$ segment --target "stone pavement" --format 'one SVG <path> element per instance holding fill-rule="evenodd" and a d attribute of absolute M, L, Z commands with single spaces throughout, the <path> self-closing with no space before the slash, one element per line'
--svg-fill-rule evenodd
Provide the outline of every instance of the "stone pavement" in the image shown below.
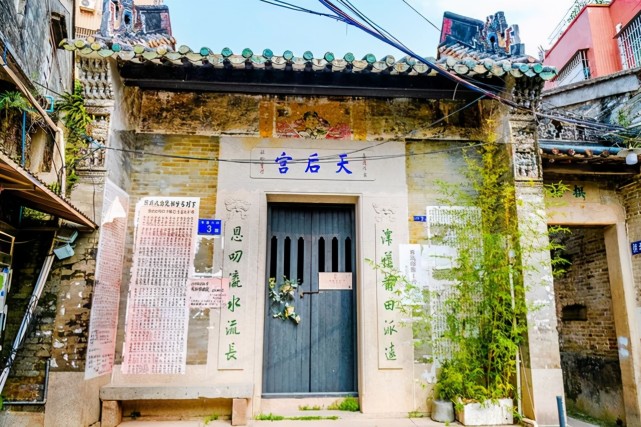
<path fill-rule="evenodd" d="M 444 427 L 446 424 L 433 421 L 429 418 L 408 418 L 399 413 L 397 417 L 389 417 L 381 418 L 367 414 L 324 410 L 326 411 L 309 411 L 281 414 L 285 416 L 338 416 L 339 420 L 313 420 L 309 421 L 299 420 L 265 421 L 250 420 L 247 427 L 371 427 Z M 155 421 L 138 420 L 134 421 L 124 421 L 118 426 L 123 427 L 222 427 L 231 425 L 229 420 L 212 421 L 207 424 L 202 420 L 180 421 Z M 461 425 L 455 422 L 449 425 Z"/>
<path fill-rule="evenodd" d="M 324 420 L 304 421 L 300 420 L 266 421 L 249 420 L 248 427 L 363 427 L 444 427 L 446 424 L 433 421 L 429 418 L 409 418 L 405 417 L 389 418 L 378 418 L 366 414 L 335 411 L 315 411 L 310 413 L 306 412 L 298 412 L 294 414 L 283 414 L 287 416 L 320 415 L 325 416 L 335 415 L 341 418 L 337 420 Z M 123 427 L 225 427 L 231 425 L 229 420 L 212 421 L 206 424 L 204 420 L 168 421 L 134 420 L 136 421 L 124 421 L 118 426 Z M 596 427 L 598 426 L 571 418 L 568 418 L 567 423 L 568 427 Z M 449 425 L 456 426 L 461 424 L 454 422 Z"/>

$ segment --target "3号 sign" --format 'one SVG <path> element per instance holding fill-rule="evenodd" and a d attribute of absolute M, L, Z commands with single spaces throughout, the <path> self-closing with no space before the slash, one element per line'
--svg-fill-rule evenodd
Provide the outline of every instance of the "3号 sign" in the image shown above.
<path fill-rule="evenodd" d="M 198 219 L 198 235 L 207 235 L 220 236 L 222 228 L 222 220 L 208 219 Z"/>

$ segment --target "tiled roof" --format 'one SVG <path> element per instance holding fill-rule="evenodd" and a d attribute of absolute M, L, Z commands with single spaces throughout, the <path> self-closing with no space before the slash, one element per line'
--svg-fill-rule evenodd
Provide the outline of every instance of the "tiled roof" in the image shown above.
<path fill-rule="evenodd" d="M 90 37 L 63 41 L 60 46 L 66 50 L 78 52 L 82 57 L 105 58 L 114 58 L 122 61 L 149 62 L 168 65 L 185 65 L 204 66 L 217 68 L 258 69 L 283 69 L 290 68 L 296 71 L 320 71 L 414 75 L 431 75 L 436 74 L 429 66 L 412 57 L 404 57 L 399 60 L 390 55 L 378 59 L 372 54 L 365 55 L 362 59 L 358 59 L 351 53 L 347 53 L 341 59 L 329 51 L 319 59 L 308 51 L 301 56 L 296 56 L 290 51 L 286 51 L 281 55 L 274 54 L 270 49 L 266 49 L 260 54 L 256 54 L 250 49 L 244 49 L 239 55 L 226 48 L 218 54 L 205 47 L 195 52 L 186 46 L 181 46 L 175 51 L 165 44 L 156 47 L 148 38 L 154 36 L 146 34 L 138 38 L 122 39 L 105 39 Z M 495 60 L 492 56 L 474 55 L 461 49 L 452 48 L 442 52 L 439 60 L 427 58 L 442 68 L 460 75 L 477 76 L 499 76 L 509 73 L 516 77 L 540 77 L 544 80 L 548 80 L 556 75 L 556 71 L 537 62 L 515 62 L 511 59 Z"/>
<path fill-rule="evenodd" d="M 501 53 L 484 53 L 466 46 L 460 43 L 455 43 L 448 46 L 441 46 L 439 49 L 439 57 L 437 64 L 449 70 L 462 75 L 483 75 L 500 77 L 506 74 L 510 74 L 515 77 L 520 77 L 524 76 L 531 77 L 539 76 L 543 80 L 547 81 L 553 78 L 557 75 L 557 70 L 553 67 L 545 66 L 537 59 L 531 56 L 525 55 L 517 58 Z"/>

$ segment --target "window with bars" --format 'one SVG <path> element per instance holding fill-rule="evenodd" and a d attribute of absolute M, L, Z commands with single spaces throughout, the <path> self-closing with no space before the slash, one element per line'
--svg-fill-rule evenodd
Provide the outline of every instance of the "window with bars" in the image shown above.
<path fill-rule="evenodd" d="M 641 15 L 638 15 L 619 33 L 617 38 L 621 59 L 623 69 L 629 69 L 641 67 Z"/>
<path fill-rule="evenodd" d="M 590 79 L 590 69 L 587 54 L 587 50 L 579 50 L 569 62 L 562 68 L 554 82 L 557 86 L 561 86 Z"/>

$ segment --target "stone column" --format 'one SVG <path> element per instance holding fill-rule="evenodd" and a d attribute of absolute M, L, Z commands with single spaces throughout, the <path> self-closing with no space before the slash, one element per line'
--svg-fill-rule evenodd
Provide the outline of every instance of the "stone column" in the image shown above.
<path fill-rule="evenodd" d="M 614 308 L 613 313 L 616 331 L 625 411 L 626 424 L 630 426 L 641 425 L 641 402 L 638 390 L 641 378 L 641 344 L 639 340 L 639 333 L 635 318 L 636 308 L 634 282 L 632 275 L 631 259 L 629 253 L 628 236 L 625 223 L 619 221 L 617 224 L 607 227 L 604 233 L 611 290 L 612 300 Z"/>
<path fill-rule="evenodd" d="M 550 255 L 541 165 L 540 158 L 538 154 L 534 116 L 528 112 L 514 111 L 509 115 L 508 132 L 512 149 L 514 177 L 523 265 L 524 269 L 523 278 L 526 289 L 526 299 L 528 306 L 535 307 L 527 315 L 528 329 L 527 340 L 521 351 L 522 359 L 521 375 L 522 403 L 525 417 L 535 420 L 539 426 L 559 425 L 556 396 L 564 396 L 563 382 L 558 337 L 553 280 Z"/>

